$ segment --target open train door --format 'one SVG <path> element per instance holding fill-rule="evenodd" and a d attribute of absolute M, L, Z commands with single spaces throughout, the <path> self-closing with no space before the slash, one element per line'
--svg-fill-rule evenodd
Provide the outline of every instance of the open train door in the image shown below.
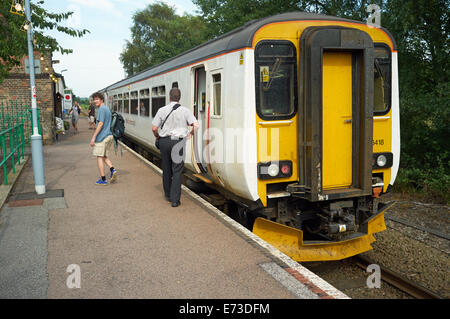
<path fill-rule="evenodd" d="M 202 174 L 207 174 L 207 169 L 206 160 L 203 155 L 204 155 L 204 141 L 203 137 L 207 128 L 206 123 L 207 118 L 206 97 L 206 72 L 204 67 L 194 68 L 194 115 L 197 119 L 200 126 L 197 132 L 194 136 L 193 141 L 193 145 L 195 160 L 197 166 Z"/>

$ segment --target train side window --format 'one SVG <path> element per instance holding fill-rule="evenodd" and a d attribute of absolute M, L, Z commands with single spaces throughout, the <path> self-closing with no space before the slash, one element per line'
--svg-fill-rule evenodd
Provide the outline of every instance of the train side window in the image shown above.
<path fill-rule="evenodd" d="M 116 111 L 117 113 L 118 109 L 118 99 L 117 95 L 114 95 L 113 98 L 113 111 Z"/>
<path fill-rule="evenodd" d="M 165 86 L 161 86 L 157 87 L 153 87 L 152 90 L 152 117 L 155 117 L 158 110 L 162 107 L 166 105 L 166 101 Z"/>
<path fill-rule="evenodd" d="M 140 90 L 139 95 L 139 112 L 140 116 L 148 117 L 149 115 L 149 108 L 150 100 L 149 89 L 143 89 L 145 90 Z"/>
<path fill-rule="evenodd" d="M 374 51 L 374 115 L 382 115 L 388 113 L 391 105 L 391 74 L 392 70 L 391 61 L 391 52 L 389 48 L 385 45 L 381 44 L 375 44 Z"/>
<path fill-rule="evenodd" d="M 129 107 L 130 99 L 129 101 L 130 95 L 127 91 L 125 94 L 124 92 L 123 99 L 123 112 L 125 113 L 129 113 Z"/>
<path fill-rule="evenodd" d="M 222 92 L 221 79 L 221 75 L 222 74 L 218 73 L 212 75 L 213 83 L 213 115 L 217 116 L 221 116 L 222 114 L 221 110 L 222 100 Z"/>
<path fill-rule="evenodd" d="M 296 50 L 295 46 L 289 41 L 274 41 L 263 41 L 258 44 L 255 50 L 255 75 L 256 103 L 257 113 L 262 119 L 267 120 L 285 119 L 294 116 L 297 102 L 297 73 Z"/>
<path fill-rule="evenodd" d="M 137 115 L 138 113 L 138 92 L 136 91 L 132 91 L 130 95 L 130 108 L 131 114 L 133 114 Z"/>
<path fill-rule="evenodd" d="M 121 93 L 119 94 L 118 95 L 118 112 L 123 112 L 123 94 Z"/>

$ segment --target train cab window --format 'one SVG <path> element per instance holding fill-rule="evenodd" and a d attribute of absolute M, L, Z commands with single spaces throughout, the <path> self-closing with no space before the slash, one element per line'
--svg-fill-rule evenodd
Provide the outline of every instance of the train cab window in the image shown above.
<path fill-rule="evenodd" d="M 130 101 L 129 99 L 130 95 L 127 91 L 127 93 L 124 93 L 123 98 L 123 112 L 125 113 L 129 113 L 129 105 Z"/>
<path fill-rule="evenodd" d="M 159 109 L 160 108 L 166 105 L 166 101 L 165 86 L 160 86 L 158 87 L 153 87 L 152 90 L 152 117 L 155 117 L 156 114 Z"/>
<path fill-rule="evenodd" d="M 221 75 L 219 72 L 218 74 L 214 74 L 212 75 L 213 83 L 213 115 L 218 116 L 222 115 L 221 110 L 222 93 L 221 82 Z"/>
<path fill-rule="evenodd" d="M 150 100 L 149 89 L 143 89 L 145 90 L 140 90 L 139 95 L 139 112 L 140 116 L 148 117 L 149 115 L 149 109 Z"/>
<path fill-rule="evenodd" d="M 389 111 L 391 102 L 391 53 L 389 48 L 384 45 L 376 44 L 374 48 L 374 115 L 381 115 L 385 114 Z"/>
<path fill-rule="evenodd" d="M 258 115 L 265 120 L 272 120 L 290 118 L 294 115 L 297 101 L 297 78 L 296 47 L 289 41 L 263 41 L 258 44 L 255 51 L 255 76 L 256 98 L 256 104 Z"/>
<path fill-rule="evenodd" d="M 123 112 L 123 94 L 121 93 L 122 94 L 118 94 L 118 112 Z"/>
<path fill-rule="evenodd" d="M 138 92 L 136 91 L 132 91 L 130 95 L 130 108 L 131 114 L 133 114 L 137 115 L 138 113 Z"/>
<path fill-rule="evenodd" d="M 116 111 L 117 113 L 118 109 L 118 99 L 117 95 L 114 95 L 113 98 L 113 111 Z"/>

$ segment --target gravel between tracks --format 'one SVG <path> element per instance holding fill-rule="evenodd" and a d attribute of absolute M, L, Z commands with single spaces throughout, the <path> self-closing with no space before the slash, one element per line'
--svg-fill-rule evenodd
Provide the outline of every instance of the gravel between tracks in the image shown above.
<path fill-rule="evenodd" d="M 390 216 L 402 219 L 414 224 L 441 232 L 450 235 L 450 211 L 448 206 L 422 203 L 409 200 L 398 194 L 391 194 L 383 198 L 383 201 L 396 200 L 396 205 L 386 213 L 386 222 L 387 230 L 375 235 L 376 241 L 373 245 L 373 250 L 363 254 L 378 263 L 392 270 L 401 274 L 446 298 L 450 297 L 449 269 L 450 263 L 450 241 L 420 230 L 389 220 Z"/>
<path fill-rule="evenodd" d="M 375 262 L 416 282 L 440 295 L 445 298 L 450 298 L 449 265 L 450 267 L 450 241 L 436 236 L 427 232 L 416 229 L 388 219 L 390 217 L 399 218 L 420 226 L 435 230 L 445 234 L 450 234 L 450 211 L 448 206 L 416 202 L 403 197 L 399 194 L 389 194 L 381 199 L 384 203 L 393 199 L 398 203 L 386 213 L 386 231 L 376 234 L 376 242 L 372 244 L 373 250 L 363 254 Z M 381 289 L 369 289 L 366 285 L 367 276 L 371 275 L 353 264 L 351 259 L 341 261 L 317 263 L 304 263 L 303 265 L 315 272 L 352 298 L 387 298 L 391 299 L 412 298 L 383 281 Z"/>

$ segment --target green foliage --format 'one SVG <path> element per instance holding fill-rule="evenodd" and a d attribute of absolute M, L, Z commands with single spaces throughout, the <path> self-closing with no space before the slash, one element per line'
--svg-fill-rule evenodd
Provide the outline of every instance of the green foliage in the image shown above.
<path fill-rule="evenodd" d="M 10 13 L 11 0 L 0 0 L 0 83 L 8 75 L 11 68 L 20 64 L 20 59 L 24 56 L 28 55 L 27 36 L 26 32 L 20 30 L 27 17 Z M 56 30 L 73 37 L 81 37 L 90 31 L 84 29 L 79 30 L 62 25 L 74 12 L 58 13 L 53 13 L 46 11 L 43 7 L 44 1 L 39 1 L 31 4 L 32 18 L 35 43 L 35 50 L 43 54 L 47 54 L 56 51 L 66 54 L 72 53 L 72 50 L 63 47 L 59 45 L 56 39 L 45 34 L 45 30 Z"/>
<path fill-rule="evenodd" d="M 121 55 L 120 59 L 127 74 L 130 76 L 145 69 L 162 62 L 206 41 L 206 27 L 202 19 L 199 17 L 188 15 L 180 16 L 176 15 L 174 7 L 169 6 L 164 3 L 159 2 L 149 5 L 146 9 L 136 12 L 133 17 L 134 24 L 131 29 L 132 35 L 132 40 L 126 42 L 126 46 Z"/>

